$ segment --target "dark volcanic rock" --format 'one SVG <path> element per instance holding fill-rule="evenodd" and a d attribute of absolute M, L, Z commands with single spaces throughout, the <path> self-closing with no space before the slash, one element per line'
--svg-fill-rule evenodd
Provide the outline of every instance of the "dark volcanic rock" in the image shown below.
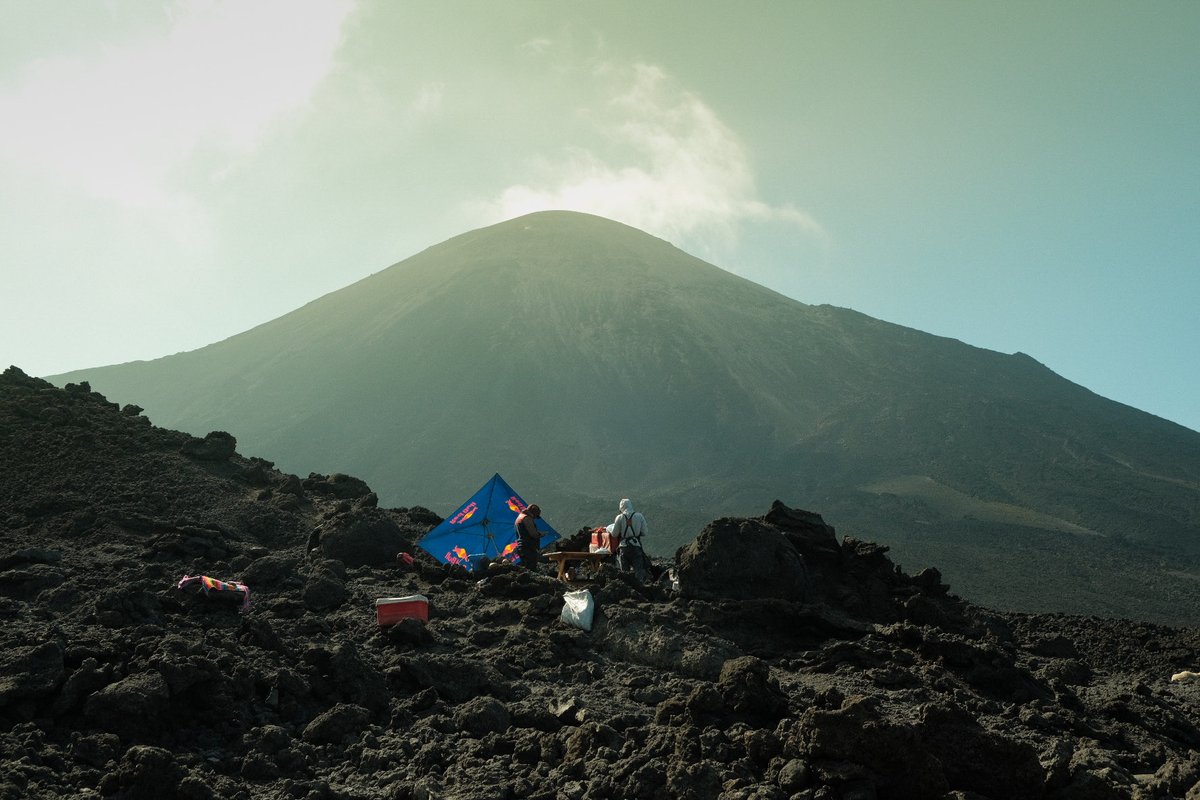
<path fill-rule="evenodd" d="M 875 698 L 856 696 L 846 700 L 840 708 L 832 710 L 808 709 L 800 719 L 788 745 L 809 758 L 818 776 L 851 791 L 857 786 L 886 787 L 886 797 L 922 799 L 941 796 L 951 788 L 940 761 L 928 750 L 914 726 L 888 718 Z"/>
<path fill-rule="evenodd" d="M 174 794 L 185 774 L 173 753 L 163 748 L 148 746 L 133 746 L 123 755 L 115 773 L 106 776 L 103 788 L 108 789 L 119 788 L 121 797 L 130 800 L 153 800 Z"/>
<path fill-rule="evenodd" d="M 287 477 L 268 462 L 239 456 L 232 440 L 217 435 L 206 459 L 188 435 L 158 429 L 79 384 L 66 392 L 10 369 L 0 385 L 0 798 L 253 798 L 257 800 L 715 798 L 722 800 L 846 800 L 850 798 L 1175 798 L 1200 795 L 1200 682 L 1170 681 L 1171 674 L 1196 669 L 1200 634 L 1135 622 L 988 612 L 953 596 L 935 569 L 905 576 L 877 544 L 836 535 L 817 515 L 777 503 L 760 519 L 718 519 L 678 554 L 681 591 L 643 586 L 606 566 L 588 586 L 598 607 L 592 632 L 562 622 L 564 586 L 550 575 L 497 564 L 477 576 L 432 562 L 412 544 L 440 519 L 425 508 L 378 509 L 366 484 L 344 476 Z M 243 581 L 252 588 L 252 608 L 174 586 L 184 573 Z M 430 616 L 379 629 L 374 599 L 415 594 L 427 596 Z M 417 557 L 412 565 L 395 559 L 401 549 Z"/>
<path fill-rule="evenodd" d="M 920 709 L 920 732 L 924 746 L 938 759 L 948 784 L 960 790 L 973 791 L 990 797 L 1018 799 L 1036 797 L 1042 793 L 1045 776 L 1035 748 L 1031 745 L 985 729 L 965 710 L 950 703 L 930 703 Z"/>
<path fill-rule="evenodd" d="M 824 522 L 820 515 L 800 509 L 792 509 L 776 499 L 763 519 L 769 524 L 783 531 L 796 549 L 809 560 L 815 563 L 837 559 L 839 547 L 833 527 Z"/>
<path fill-rule="evenodd" d="M 772 727 L 777 721 L 788 713 L 788 702 L 776 679 L 771 677 L 769 666 L 760 659 L 750 656 L 744 656 L 726 661 L 722 668 L 717 684 L 717 690 L 725 704 L 736 717 L 759 727 Z"/>
<path fill-rule="evenodd" d="M 472 699 L 461 705 L 455 714 L 455 723 L 457 727 L 478 738 L 482 738 L 489 733 L 503 733 L 511 726 L 511 714 L 505 705 L 496 699 L 484 696 Z"/>
<path fill-rule="evenodd" d="M 213 431 L 206 435 L 203 439 L 195 438 L 190 439 L 181 447 L 180 452 L 191 457 L 204 461 L 228 461 L 236 452 L 236 439 L 229 433 L 222 431 Z"/>
<path fill-rule="evenodd" d="M 387 512 L 376 508 L 366 508 L 353 510 L 336 516 L 318 529 L 320 550 L 325 557 L 340 561 L 349 566 L 381 566 L 394 564 L 397 552 L 411 551 L 414 546 L 411 538 Z"/>
<path fill-rule="evenodd" d="M 305 606 L 312 611 L 327 611 L 341 606 L 348 596 L 342 574 L 328 562 L 311 566 L 301 595 Z"/>
<path fill-rule="evenodd" d="M 303 481 L 303 487 L 305 491 L 336 499 L 359 499 L 372 494 L 370 487 L 361 479 L 348 475 L 337 473 L 327 476 L 313 473 Z"/>
<path fill-rule="evenodd" d="M 707 526 L 694 541 L 680 549 L 677 555 L 679 581 L 686 596 L 711 599 L 720 598 L 734 599 L 777 598 L 791 600 L 803 600 L 808 589 L 807 571 L 803 558 L 790 541 L 779 529 L 757 520 L 720 519 Z"/>
<path fill-rule="evenodd" d="M 338 704 L 323 713 L 306 726 L 303 732 L 304 741 L 316 743 L 338 744 L 357 737 L 368 723 L 369 713 L 367 709 L 351 704 Z"/>
<path fill-rule="evenodd" d="M 63 647 L 56 642 L 48 642 L 41 645 L 6 648 L 0 659 L 0 709 L 13 706 L 24 701 L 42 698 L 50 695 L 60 686 L 64 679 Z"/>
<path fill-rule="evenodd" d="M 106 687 L 90 696 L 85 704 L 85 717 L 97 727 L 119 735 L 124 739 L 135 741 L 144 741 L 156 734 L 164 721 L 169 708 L 170 693 L 166 681 L 158 671 L 146 671 L 129 676 Z"/>

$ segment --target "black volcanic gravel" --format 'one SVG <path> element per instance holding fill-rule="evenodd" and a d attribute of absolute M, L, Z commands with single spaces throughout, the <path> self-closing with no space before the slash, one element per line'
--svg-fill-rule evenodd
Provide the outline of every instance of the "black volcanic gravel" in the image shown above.
<path fill-rule="evenodd" d="M 715 519 L 644 587 L 605 567 L 587 584 L 597 605 L 595 625 L 586 632 L 561 621 L 565 586 L 550 575 L 496 564 L 477 577 L 433 563 L 413 543 L 440 519 L 425 508 L 380 509 L 369 487 L 349 475 L 282 475 L 270 462 L 237 454 L 235 436 L 217 431 L 202 439 L 154 427 L 134 406 L 119 408 L 82 384 L 59 389 L 10 367 L 0 380 L 0 798 L 470 799 L 720 798 L 750 800 L 909 798 L 1200 798 L 1200 683 L 1170 680 L 1173 673 L 1200 666 L 1197 631 L 1102 619 L 993 613 L 955 598 L 933 570 L 903 575 L 876 544 L 838 537 L 817 515 L 777 504 L 759 519 Z M 414 593 L 429 598 L 429 619 L 378 628 L 373 600 Z M 250 585 L 253 606 L 241 614 L 237 601 L 176 589 L 179 578 L 199 574 Z"/>

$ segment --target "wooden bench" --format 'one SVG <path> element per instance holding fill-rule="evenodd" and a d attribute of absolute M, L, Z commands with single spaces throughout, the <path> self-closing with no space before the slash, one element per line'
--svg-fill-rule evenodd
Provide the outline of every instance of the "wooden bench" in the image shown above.
<path fill-rule="evenodd" d="M 557 575 L 558 579 L 566 581 L 567 572 L 569 564 L 573 562 L 584 562 L 590 564 L 594 568 L 604 561 L 613 557 L 610 553 L 576 552 L 570 551 L 557 551 L 542 554 L 548 559 L 557 563 L 558 567 Z"/>

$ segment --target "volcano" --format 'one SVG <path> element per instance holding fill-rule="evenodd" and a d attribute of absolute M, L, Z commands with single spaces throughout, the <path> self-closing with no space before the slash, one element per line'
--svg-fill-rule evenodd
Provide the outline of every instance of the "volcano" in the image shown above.
<path fill-rule="evenodd" d="M 887 543 L 903 562 L 937 563 L 964 595 L 1002 608 L 1127 615 L 1182 623 L 1181 600 L 1194 607 L 1200 574 L 1200 433 L 1101 397 L 1062 378 L 1026 354 L 1001 354 L 829 306 L 806 305 L 704 262 L 653 236 L 611 220 L 572 212 L 541 212 L 462 234 L 254 329 L 192 352 L 55 376 L 54 382 L 84 381 L 113 400 L 141 405 L 154 423 L 200 435 L 220 429 L 289 471 L 315 464 L 364 478 L 388 504 L 415 496 L 442 515 L 495 471 L 511 479 L 564 530 L 611 521 L 620 497 L 631 497 L 652 521 L 647 549 L 663 554 L 691 539 L 713 517 L 755 512 L 781 496 L 822 510 L 838 529 Z"/>

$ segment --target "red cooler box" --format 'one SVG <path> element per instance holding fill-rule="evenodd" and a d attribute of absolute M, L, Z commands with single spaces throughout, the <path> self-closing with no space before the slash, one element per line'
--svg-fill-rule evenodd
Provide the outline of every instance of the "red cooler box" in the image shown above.
<path fill-rule="evenodd" d="M 387 626 L 395 624 L 405 618 L 415 618 L 424 621 L 428 621 L 428 599 L 422 595 L 411 595 L 403 597 L 380 598 L 376 600 L 377 622 L 379 626 Z"/>

